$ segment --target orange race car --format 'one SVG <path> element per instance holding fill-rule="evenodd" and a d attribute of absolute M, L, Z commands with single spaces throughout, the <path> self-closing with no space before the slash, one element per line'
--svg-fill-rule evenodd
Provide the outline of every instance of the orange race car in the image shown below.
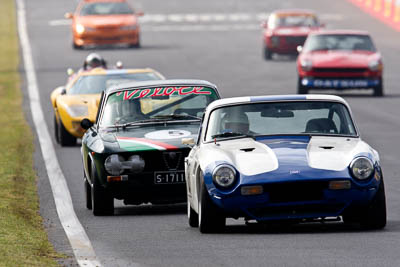
<path fill-rule="evenodd" d="M 73 48 L 79 49 L 89 45 L 100 45 L 121 44 L 125 44 L 131 47 L 140 47 L 140 30 L 138 22 L 138 16 L 143 16 L 142 12 L 135 12 L 127 2 L 126 0 L 82 0 L 78 5 L 74 13 L 66 13 L 64 17 L 72 19 Z"/>

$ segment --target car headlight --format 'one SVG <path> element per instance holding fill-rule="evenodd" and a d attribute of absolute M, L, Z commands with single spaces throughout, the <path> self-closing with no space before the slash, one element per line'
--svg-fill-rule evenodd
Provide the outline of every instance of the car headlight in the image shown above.
<path fill-rule="evenodd" d="M 87 116 L 88 114 L 88 107 L 85 105 L 71 105 L 66 108 L 66 110 L 71 117 L 80 117 Z"/>
<path fill-rule="evenodd" d="M 372 162 L 369 158 L 365 157 L 358 157 L 351 162 L 350 167 L 351 172 L 355 178 L 360 179 L 358 180 L 363 180 L 367 179 L 371 177 L 374 171 L 374 166 Z"/>
<path fill-rule="evenodd" d="M 305 71 L 310 71 L 312 68 L 312 61 L 307 59 L 302 59 L 300 62 L 300 64 L 301 68 Z"/>
<path fill-rule="evenodd" d="M 123 162 L 125 161 L 123 157 L 117 154 L 113 154 L 106 158 L 104 165 L 107 172 L 114 176 L 122 174 L 122 173 L 124 170 L 123 166 Z"/>
<path fill-rule="evenodd" d="M 226 188 L 230 187 L 235 182 L 236 178 L 236 172 L 231 166 L 225 165 L 221 165 L 216 168 L 213 173 L 212 177 L 215 184 L 221 187 Z"/>
<path fill-rule="evenodd" d="M 120 29 L 123 30 L 135 30 L 137 29 L 137 25 L 135 24 L 131 25 L 129 25 L 121 26 Z"/>
<path fill-rule="evenodd" d="M 370 62 L 369 63 L 369 69 L 372 71 L 377 71 L 382 69 L 382 62 L 379 60 L 374 60 Z"/>
<path fill-rule="evenodd" d="M 76 32 L 79 34 L 81 34 L 85 32 L 85 27 L 81 24 L 77 24 L 75 27 Z"/>

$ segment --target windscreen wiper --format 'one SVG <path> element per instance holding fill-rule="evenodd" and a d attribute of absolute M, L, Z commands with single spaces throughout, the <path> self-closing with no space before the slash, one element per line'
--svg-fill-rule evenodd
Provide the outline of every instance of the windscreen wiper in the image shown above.
<path fill-rule="evenodd" d="M 213 135 L 212 136 L 213 139 L 218 138 L 227 138 L 231 137 L 248 138 L 256 138 L 253 135 L 241 133 L 239 132 L 224 132 L 224 133 Z"/>
<path fill-rule="evenodd" d="M 153 118 L 168 119 L 189 119 L 187 118 L 191 119 L 200 120 L 202 119 L 199 117 L 187 114 L 170 114 L 166 115 L 159 115 L 153 116 Z"/>

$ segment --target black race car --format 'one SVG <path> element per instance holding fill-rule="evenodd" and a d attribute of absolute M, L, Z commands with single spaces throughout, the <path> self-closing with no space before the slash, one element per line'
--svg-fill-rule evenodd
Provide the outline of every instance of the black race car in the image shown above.
<path fill-rule="evenodd" d="M 220 98 L 216 86 L 208 82 L 199 80 L 164 80 L 162 81 L 134 82 L 111 87 L 104 91 L 101 97 L 98 113 L 94 124 L 88 119 L 82 120 L 81 125 L 87 131 L 83 137 L 81 150 L 84 170 L 84 181 L 86 197 L 86 207 L 93 210 L 93 215 L 111 215 L 114 211 L 114 198 L 123 200 L 125 204 L 137 204 L 148 203 L 157 204 L 178 203 L 186 201 L 186 194 L 184 170 L 184 160 L 191 148 L 182 144 L 182 138 L 196 138 L 205 107 L 213 101 Z"/>

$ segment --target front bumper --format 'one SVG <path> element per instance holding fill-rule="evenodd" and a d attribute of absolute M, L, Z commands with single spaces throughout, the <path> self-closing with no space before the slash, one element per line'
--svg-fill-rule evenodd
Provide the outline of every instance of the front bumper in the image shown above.
<path fill-rule="evenodd" d="M 90 45 L 96 45 L 119 44 L 135 44 L 139 43 L 139 30 L 138 29 L 134 30 L 128 30 L 106 31 L 98 31 L 88 32 L 80 35 L 75 33 L 74 37 L 74 43 L 79 46 Z"/>
<path fill-rule="evenodd" d="M 342 215 L 348 209 L 353 209 L 359 207 L 365 207 L 371 202 L 377 191 L 380 182 L 373 179 L 367 185 L 359 186 L 351 181 L 351 189 L 341 189 L 339 190 L 329 189 L 329 180 L 321 181 L 309 181 L 282 183 L 262 184 L 265 192 L 259 195 L 246 196 L 240 195 L 240 186 L 229 194 L 222 194 L 216 189 L 209 190 L 210 195 L 215 204 L 225 212 L 226 216 L 235 218 L 242 217 L 259 221 L 300 219 L 315 218 L 334 217 Z"/>

